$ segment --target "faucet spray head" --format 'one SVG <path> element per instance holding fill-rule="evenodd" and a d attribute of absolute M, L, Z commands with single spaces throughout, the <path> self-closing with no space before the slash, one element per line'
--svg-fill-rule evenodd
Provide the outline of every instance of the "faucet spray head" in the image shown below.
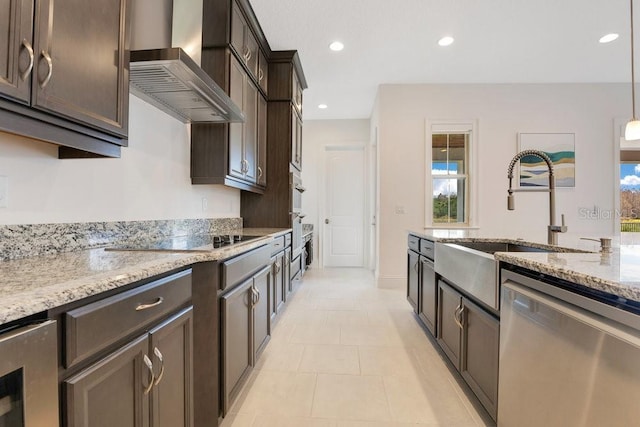
<path fill-rule="evenodd" d="M 514 210 L 515 210 L 515 202 L 513 193 L 510 190 L 508 195 L 507 202 L 507 209 L 511 211 Z"/>

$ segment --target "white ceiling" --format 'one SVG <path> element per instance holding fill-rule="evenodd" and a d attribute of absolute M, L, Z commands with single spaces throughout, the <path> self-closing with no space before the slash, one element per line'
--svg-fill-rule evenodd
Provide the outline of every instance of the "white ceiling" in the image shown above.
<path fill-rule="evenodd" d="M 309 88 L 304 92 L 304 119 L 321 119 L 369 118 L 378 85 L 388 83 L 513 83 L 630 82 L 630 28 L 628 0 L 250 0 L 272 50 L 298 49 Z M 620 33 L 618 40 L 608 44 L 597 43 L 600 36 L 611 32 Z M 331 52 L 327 46 L 334 40 L 341 40 L 347 47 L 340 53 Z M 455 44 L 445 48 L 438 46 L 437 41 L 444 35 L 454 36 Z M 317 108 L 320 103 L 329 104 L 325 111 Z M 640 29 L 639 20 L 635 27 L 637 40 Z M 640 2 L 633 14 L 640 16 Z M 640 52 L 636 62 L 640 71 Z M 640 50 L 640 39 L 635 46 Z"/>

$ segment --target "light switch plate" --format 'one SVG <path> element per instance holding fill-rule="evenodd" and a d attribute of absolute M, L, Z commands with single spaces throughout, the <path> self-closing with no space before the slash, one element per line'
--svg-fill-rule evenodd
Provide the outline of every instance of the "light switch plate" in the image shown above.
<path fill-rule="evenodd" d="M 8 177 L 6 176 L 0 176 L 0 208 L 4 208 L 8 207 Z"/>

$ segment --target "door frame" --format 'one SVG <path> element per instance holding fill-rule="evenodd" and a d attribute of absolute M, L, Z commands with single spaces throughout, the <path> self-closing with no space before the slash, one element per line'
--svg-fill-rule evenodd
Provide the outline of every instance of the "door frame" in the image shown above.
<path fill-rule="evenodd" d="M 347 143 L 329 143 L 321 145 L 321 166 L 318 173 L 319 182 L 324 183 L 318 187 L 318 195 L 319 199 L 318 208 L 319 213 L 318 224 L 320 229 L 318 235 L 318 249 L 317 251 L 319 268 L 325 268 L 324 250 L 325 246 L 324 238 L 325 234 L 325 224 L 324 222 L 327 217 L 327 197 L 328 193 L 326 183 L 327 153 L 330 149 L 339 150 L 345 150 L 351 148 L 361 148 L 363 152 L 363 166 L 364 170 L 363 179 L 364 179 L 363 186 L 365 190 L 363 196 L 364 209 L 362 217 L 363 237 L 363 264 L 361 268 L 368 268 L 370 255 L 370 234 L 367 225 L 371 217 L 370 206 L 370 152 L 369 143 L 365 141 L 354 141 Z"/>

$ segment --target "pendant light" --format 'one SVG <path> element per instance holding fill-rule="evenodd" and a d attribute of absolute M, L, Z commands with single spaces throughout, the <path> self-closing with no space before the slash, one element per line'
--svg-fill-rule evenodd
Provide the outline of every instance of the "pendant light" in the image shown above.
<path fill-rule="evenodd" d="M 634 37 L 633 14 L 633 0 L 630 0 L 631 29 L 631 71 L 632 77 L 631 81 L 632 85 L 632 113 L 633 115 L 631 121 L 628 122 L 625 129 L 625 140 L 640 140 L 640 120 L 636 119 L 635 104 L 635 93 L 634 60 Z"/>

